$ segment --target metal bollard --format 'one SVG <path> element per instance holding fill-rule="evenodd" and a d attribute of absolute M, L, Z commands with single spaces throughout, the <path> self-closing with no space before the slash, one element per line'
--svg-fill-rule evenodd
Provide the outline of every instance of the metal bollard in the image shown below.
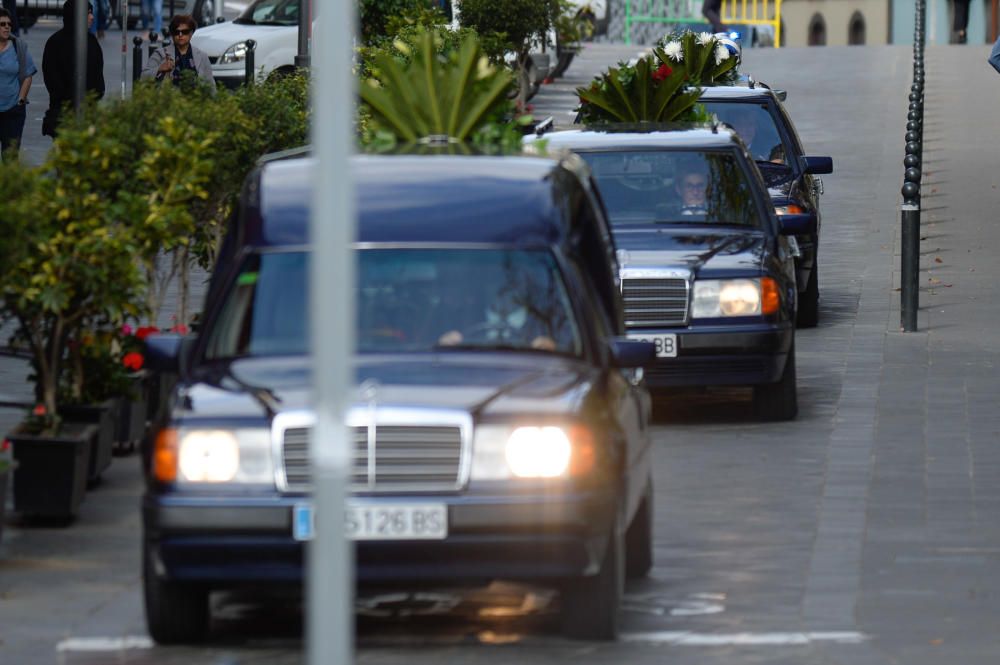
<path fill-rule="evenodd" d="M 256 45 L 256 41 L 252 39 L 248 39 L 245 43 L 246 47 L 245 66 L 245 85 L 250 86 L 254 85 L 255 69 L 254 57 Z"/>
<path fill-rule="evenodd" d="M 901 209 L 901 325 L 903 332 L 915 332 L 917 328 L 919 261 L 919 242 L 920 208 L 916 201 L 919 193 L 919 186 L 912 182 L 906 181 L 901 189 L 904 199 Z"/>
<path fill-rule="evenodd" d="M 137 36 L 133 39 L 132 66 L 132 80 L 137 81 L 140 79 L 143 66 L 143 60 L 142 47 L 143 41 L 141 37 Z"/>
<path fill-rule="evenodd" d="M 150 31 L 148 34 L 149 43 L 148 50 L 148 54 L 151 55 L 155 52 L 157 48 L 158 34 L 154 31 Z"/>

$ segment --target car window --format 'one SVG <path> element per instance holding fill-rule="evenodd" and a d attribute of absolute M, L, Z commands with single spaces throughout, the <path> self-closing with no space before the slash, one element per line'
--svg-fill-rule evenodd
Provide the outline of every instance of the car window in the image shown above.
<path fill-rule="evenodd" d="M 704 102 L 707 111 L 716 115 L 720 121 L 732 127 L 742 139 L 754 159 L 780 164 L 788 164 L 788 151 L 775 120 L 766 104 L 759 104 L 713 101 Z"/>
<path fill-rule="evenodd" d="M 764 225 L 754 200 L 752 185 L 748 173 L 737 160 L 735 151 L 659 150 L 581 152 L 590 166 L 612 224 L 639 223 L 707 223 L 759 227 Z"/>
<path fill-rule="evenodd" d="M 581 355 L 581 338 L 561 273 L 552 254 L 546 250 L 524 251 L 481 249 L 373 249 L 358 250 L 357 343 L 360 352 L 412 352 L 469 349 L 513 349 Z M 305 251 L 255 254 L 246 260 L 224 301 L 219 315 L 207 333 L 206 359 L 308 353 L 307 318 L 308 255 Z"/>
<path fill-rule="evenodd" d="M 298 26 L 299 8 L 300 4 L 299 0 L 258 0 L 247 7 L 247 8 L 235 22 L 241 24 L 277 25 Z"/>

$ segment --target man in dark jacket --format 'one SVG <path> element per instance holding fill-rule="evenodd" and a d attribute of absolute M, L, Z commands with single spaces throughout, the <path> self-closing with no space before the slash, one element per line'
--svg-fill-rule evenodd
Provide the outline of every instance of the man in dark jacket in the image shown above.
<path fill-rule="evenodd" d="M 43 77 L 50 99 L 50 105 L 43 119 L 42 134 L 54 137 L 61 113 L 65 105 L 73 102 L 75 74 L 75 32 L 76 0 L 66 0 L 63 6 L 63 28 L 53 34 L 46 42 L 43 53 L 42 68 Z M 94 35 L 87 32 L 86 93 L 94 93 L 97 98 L 103 97 L 105 89 L 103 53 L 99 43 Z M 93 8 L 88 5 L 88 28 L 94 20 Z"/>

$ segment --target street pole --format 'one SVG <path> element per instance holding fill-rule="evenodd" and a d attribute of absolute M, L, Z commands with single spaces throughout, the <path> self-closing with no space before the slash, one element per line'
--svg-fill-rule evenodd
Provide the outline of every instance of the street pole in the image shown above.
<path fill-rule="evenodd" d="M 310 266 L 310 327 L 312 350 L 313 402 L 316 418 L 310 443 L 315 523 L 314 538 L 306 546 L 307 570 L 307 606 L 306 639 L 309 665 L 351 665 L 354 651 L 354 546 L 345 539 L 344 513 L 350 449 L 346 419 L 353 382 L 352 359 L 355 346 L 355 310 L 354 299 L 355 265 L 352 247 L 356 234 L 354 191 L 348 160 L 353 148 L 354 78 L 351 68 L 354 25 L 354 3 L 350 0 L 323 0 L 318 12 L 324 38 L 318 42 L 312 77 L 313 118 L 311 139 L 317 167 L 312 170 L 313 186 L 310 232 L 312 255 Z"/>
<path fill-rule="evenodd" d="M 121 97 L 124 101 L 127 95 L 127 84 L 128 76 L 126 75 L 127 69 L 128 35 L 128 0 L 120 0 L 121 4 L 120 14 L 122 22 L 121 67 L 122 65 Z"/>
<path fill-rule="evenodd" d="M 87 58 L 88 16 L 89 3 L 85 0 L 77 0 L 73 6 L 74 14 L 73 20 L 74 30 L 75 62 L 74 75 L 74 93 L 73 97 L 74 109 L 78 118 L 82 116 L 84 99 L 86 88 Z"/>
<path fill-rule="evenodd" d="M 224 0 L 216 0 L 213 4 L 213 10 L 212 23 L 217 23 L 221 21 L 219 19 L 224 17 Z"/>
<path fill-rule="evenodd" d="M 309 67 L 310 61 L 310 50 L 312 19 L 312 0 L 299 0 L 299 11 L 298 32 L 297 53 L 294 61 L 296 67 L 301 69 Z"/>

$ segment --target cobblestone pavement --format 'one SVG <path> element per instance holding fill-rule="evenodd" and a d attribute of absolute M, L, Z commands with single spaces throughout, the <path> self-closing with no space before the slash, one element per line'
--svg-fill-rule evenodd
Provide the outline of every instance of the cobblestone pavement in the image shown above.
<path fill-rule="evenodd" d="M 358 617 L 358 662 L 382 665 L 447 662 L 540 664 L 571 660 L 581 663 L 677 664 L 993 664 L 1000 653 L 997 625 L 1000 596 L 1000 378 L 999 302 L 991 291 L 1000 271 L 994 256 L 1000 233 L 993 219 L 1000 195 L 990 138 L 1000 97 L 1000 79 L 985 63 L 987 48 L 928 47 L 928 97 L 919 334 L 898 333 L 898 210 L 911 50 L 907 47 L 865 47 L 747 51 L 745 70 L 790 93 L 787 103 L 809 153 L 833 155 L 836 172 L 827 178 L 821 246 L 821 320 L 818 328 L 798 333 L 801 417 L 787 424 L 757 424 L 741 391 L 684 394 L 659 402 L 656 433 L 656 564 L 651 578 L 628 588 L 624 638 L 615 644 L 575 643 L 555 637 L 549 592 L 502 586 L 464 596 L 366 597 Z M 199 648 L 154 649 L 144 631 L 139 576 L 138 462 L 129 457 L 116 459 L 103 485 L 89 492 L 78 522 L 67 529 L 24 528 L 14 520 L 7 524 L 0 549 L 0 662 L 21 664 L 174 663 L 302 663 L 300 607 L 295 599 L 262 604 L 254 597 L 221 597 L 211 643 Z M 569 119 L 574 82 L 586 82 L 599 64 L 630 57 L 634 49 L 594 44 L 559 83 L 544 87 L 535 110 Z M 0 378 L 14 377 L 4 361 Z"/>

